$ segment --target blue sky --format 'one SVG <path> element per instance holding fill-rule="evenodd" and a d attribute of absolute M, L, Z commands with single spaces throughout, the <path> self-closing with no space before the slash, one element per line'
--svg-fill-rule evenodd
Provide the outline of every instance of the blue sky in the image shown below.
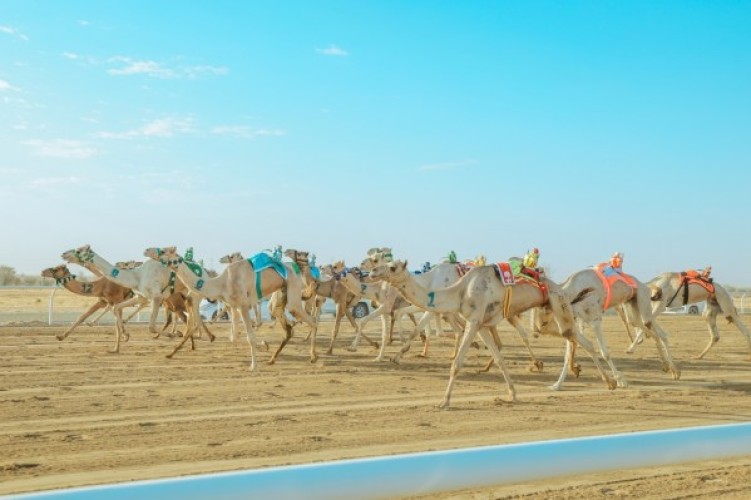
<path fill-rule="evenodd" d="M 232 250 L 251 254 L 276 244 L 313 251 L 321 263 L 340 258 L 357 264 L 369 247 L 387 245 L 414 264 L 438 260 L 453 249 L 464 259 L 482 253 L 498 261 L 537 245 L 556 280 L 622 250 L 626 269 L 644 281 L 663 271 L 712 264 L 717 281 L 751 286 L 751 269 L 743 258 L 751 249 L 749 189 L 751 170 L 751 2 L 592 2 L 300 1 L 278 2 L 29 1 L 3 0 L 0 17 L 0 209 L 5 215 L 0 263 L 30 274 L 59 262 L 61 251 L 87 243 L 111 261 L 139 258 L 146 246 L 189 245 L 210 264 Z"/>

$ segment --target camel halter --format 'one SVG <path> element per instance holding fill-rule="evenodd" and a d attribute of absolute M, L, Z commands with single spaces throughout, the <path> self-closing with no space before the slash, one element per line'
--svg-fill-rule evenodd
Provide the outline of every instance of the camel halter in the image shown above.
<path fill-rule="evenodd" d="M 89 249 L 84 252 L 79 252 L 78 250 L 74 251 L 74 254 L 79 261 L 84 262 L 93 262 L 94 256 L 94 252 Z"/>
<path fill-rule="evenodd" d="M 64 285 L 71 281 L 75 280 L 77 276 L 70 274 L 60 278 L 55 278 L 56 284 L 59 285 Z"/>

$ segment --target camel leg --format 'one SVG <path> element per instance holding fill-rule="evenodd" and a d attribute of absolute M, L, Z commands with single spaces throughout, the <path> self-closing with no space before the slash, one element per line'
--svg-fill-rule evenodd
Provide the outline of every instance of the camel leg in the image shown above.
<path fill-rule="evenodd" d="M 643 342 L 644 336 L 644 329 L 636 327 L 635 330 L 635 335 L 633 341 L 625 351 L 630 354 L 634 353 L 637 346 Z"/>
<path fill-rule="evenodd" d="M 412 340 L 421 332 L 420 325 L 422 322 L 422 318 L 414 327 L 410 335 L 405 341 L 402 346 L 399 352 L 392 358 L 392 363 L 399 364 L 402 356 L 410 349 Z"/>
<path fill-rule="evenodd" d="M 338 332 L 340 326 L 341 320 L 344 315 L 343 310 L 345 308 L 342 304 L 338 302 L 335 306 L 335 321 L 331 336 L 331 341 L 328 349 L 326 354 L 331 355 L 333 352 L 334 345 Z"/>
<path fill-rule="evenodd" d="M 146 302 L 140 302 L 135 308 L 128 316 L 124 318 L 124 323 L 128 323 L 134 316 L 146 306 Z"/>
<path fill-rule="evenodd" d="M 719 332 L 717 328 L 716 321 L 717 316 L 720 311 L 719 305 L 711 304 L 708 301 L 707 307 L 703 314 L 704 319 L 707 324 L 709 330 L 710 338 L 709 342 L 702 352 L 697 357 L 697 359 L 701 359 L 706 355 L 713 345 L 719 341 L 720 337 Z"/>
<path fill-rule="evenodd" d="M 729 323 L 733 323 L 736 327 L 746 339 L 749 345 L 749 349 L 751 350 L 751 333 L 745 324 L 741 320 L 738 314 L 732 298 L 724 289 L 717 286 L 715 294 L 715 299 L 723 315 Z M 707 300 L 708 309 L 715 301 L 711 300 Z M 751 360 L 751 354 L 749 358 Z"/>
<path fill-rule="evenodd" d="M 161 306 L 162 300 L 161 298 L 154 298 L 151 302 L 151 312 L 149 324 L 149 332 L 153 334 L 155 338 L 159 337 L 159 333 L 156 329 L 156 322 L 160 306 Z"/>
<path fill-rule="evenodd" d="M 557 391 L 561 389 L 566 379 L 567 371 L 568 366 L 573 358 L 573 348 L 574 344 L 571 340 L 566 340 L 566 345 L 564 357 L 564 361 L 561 372 L 558 379 L 554 384 L 550 386 L 550 389 Z"/>
<path fill-rule="evenodd" d="M 439 408 L 444 409 L 448 408 L 450 405 L 450 397 L 459 371 L 463 365 L 464 359 L 470 346 L 476 335 L 479 327 L 479 322 L 475 320 L 471 320 L 467 324 L 464 335 L 456 356 L 452 362 L 449 381 L 446 390 L 443 400 L 438 406 Z"/>
<path fill-rule="evenodd" d="M 123 315 L 122 314 L 123 309 L 132 305 L 139 305 L 147 303 L 147 299 L 140 296 L 135 296 L 118 304 L 113 307 L 113 313 L 116 318 L 116 326 L 117 338 L 115 350 L 112 352 L 119 352 L 119 346 L 120 336 L 123 336 L 125 340 L 128 340 L 129 336 L 124 327 Z"/>
<path fill-rule="evenodd" d="M 498 334 L 496 327 L 488 327 L 494 341 L 499 350 L 502 348 L 502 343 Z M 493 365 L 494 359 L 492 355 L 486 366 L 479 370 L 478 369 L 478 373 L 487 373 Z"/>
<path fill-rule="evenodd" d="M 513 316 L 506 319 L 517 331 L 526 348 L 527 348 L 531 358 L 531 364 L 529 368 L 530 371 L 538 373 L 543 371 L 543 362 L 537 359 L 534 354 L 529 343 L 528 336 L 521 323 L 519 316 Z"/>
<path fill-rule="evenodd" d="M 362 332 L 367 323 L 372 319 L 376 317 L 380 316 L 384 313 L 386 309 L 383 304 L 361 319 L 358 323 L 356 330 L 356 336 L 348 350 L 353 352 L 357 350 Z"/>
<path fill-rule="evenodd" d="M 374 360 L 374 362 L 379 362 L 385 360 L 385 353 L 386 347 L 389 343 L 388 338 L 389 335 L 387 319 L 387 314 L 390 318 L 391 314 L 385 313 L 381 315 L 382 331 L 382 340 L 378 355 Z"/>
<path fill-rule="evenodd" d="M 602 378 L 606 383 L 609 390 L 614 390 L 617 386 L 616 382 L 608 376 L 598 358 L 598 356 L 593 344 L 577 329 L 574 333 L 574 341 L 567 339 L 566 352 L 563 368 L 558 380 L 549 389 L 557 391 L 561 389 L 566 377 L 567 370 L 573 362 L 575 347 L 578 343 L 591 357 L 596 367 Z"/>
<path fill-rule="evenodd" d="M 669 348 L 668 341 L 668 337 L 665 331 L 653 320 L 644 324 L 645 328 L 651 335 L 655 341 L 657 349 L 663 361 L 663 371 L 670 371 L 673 379 L 676 380 L 680 379 L 680 371 L 674 363 Z"/>
<path fill-rule="evenodd" d="M 424 337 L 424 342 L 423 351 L 417 355 L 418 357 L 427 358 L 430 344 L 430 339 L 429 341 L 430 333 L 429 331 L 430 327 L 430 322 L 432 313 L 428 312 L 425 312 L 420 319 L 416 325 L 415 330 L 419 333 L 425 332 Z"/>
<path fill-rule="evenodd" d="M 494 359 L 501 370 L 507 385 L 509 398 L 509 402 L 515 402 L 515 390 L 502 355 L 498 346 L 496 343 L 499 339 L 495 327 L 488 329 L 480 329 L 479 334 L 481 338 L 491 352 Z"/>
<path fill-rule="evenodd" d="M 616 381 L 618 387 L 624 388 L 628 386 L 627 382 L 620 371 L 616 367 L 612 359 L 605 339 L 602 330 L 600 318 L 591 322 L 590 325 L 595 332 L 597 344 L 598 344 L 600 353 L 602 357 L 610 367 L 613 377 Z"/>
<path fill-rule="evenodd" d="M 280 345 L 269 360 L 269 364 L 274 364 L 278 356 L 282 350 L 289 341 L 293 335 L 293 331 L 292 327 L 288 322 L 286 316 L 282 308 L 280 315 L 277 311 L 278 316 L 275 317 L 282 327 L 284 331 L 284 337 Z"/>
<path fill-rule="evenodd" d="M 111 304 L 107 304 L 107 305 L 104 310 L 100 312 L 100 313 L 97 317 L 90 321 L 86 323 L 88 327 L 89 326 L 95 326 L 104 315 L 105 314 L 112 309 L 113 306 Z"/>
<path fill-rule="evenodd" d="M 101 308 L 106 306 L 106 303 L 100 300 L 94 304 L 86 311 L 61 335 L 57 335 L 56 338 L 59 340 L 63 340 L 77 327 L 87 318 L 95 312 Z"/>
<path fill-rule="evenodd" d="M 171 353 L 166 355 L 166 358 L 171 359 L 183 346 L 187 341 L 191 341 L 191 350 L 195 350 L 195 343 L 193 334 L 194 330 L 193 328 L 188 328 L 185 335 L 183 336 L 181 341 L 177 344 Z"/>

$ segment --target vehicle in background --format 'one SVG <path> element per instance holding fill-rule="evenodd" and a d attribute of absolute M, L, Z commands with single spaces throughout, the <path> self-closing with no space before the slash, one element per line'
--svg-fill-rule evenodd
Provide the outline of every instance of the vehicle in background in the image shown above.
<path fill-rule="evenodd" d="M 366 316 L 370 313 L 370 306 L 368 302 L 361 300 L 355 304 L 352 308 L 352 314 L 356 319 L 360 319 Z M 322 307 L 321 312 L 325 314 L 335 315 L 335 305 L 331 299 L 327 299 Z"/>
<path fill-rule="evenodd" d="M 667 308 L 662 314 L 684 314 L 695 315 L 702 314 L 706 308 L 706 301 L 702 301 L 697 303 L 675 306 Z"/>

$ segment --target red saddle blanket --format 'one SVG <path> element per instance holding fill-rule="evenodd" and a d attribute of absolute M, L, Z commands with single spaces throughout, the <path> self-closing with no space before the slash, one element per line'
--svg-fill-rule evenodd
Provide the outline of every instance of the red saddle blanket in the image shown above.
<path fill-rule="evenodd" d="M 687 270 L 689 271 L 682 272 L 681 275 L 683 281 L 688 284 L 695 284 L 700 286 L 704 288 L 709 294 L 714 294 L 715 288 L 711 278 L 706 278 L 702 276 L 698 271 L 694 270 Z"/>
<path fill-rule="evenodd" d="M 500 262 L 493 265 L 496 267 L 497 273 L 501 281 L 504 286 L 511 286 L 515 284 L 515 279 L 513 271 L 510 264 L 507 262 Z"/>
<path fill-rule="evenodd" d="M 609 263 L 602 263 L 594 267 L 595 272 L 602 282 L 606 292 L 606 296 L 603 305 L 603 310 L 607 310 L 611 306 L 612 292 L 612 287 L 616 282 L 620 281 L 635 290 L 637 287 L 637 281 L 631 276 L 624 273 L 618 269 L 613 268 Z"/>

